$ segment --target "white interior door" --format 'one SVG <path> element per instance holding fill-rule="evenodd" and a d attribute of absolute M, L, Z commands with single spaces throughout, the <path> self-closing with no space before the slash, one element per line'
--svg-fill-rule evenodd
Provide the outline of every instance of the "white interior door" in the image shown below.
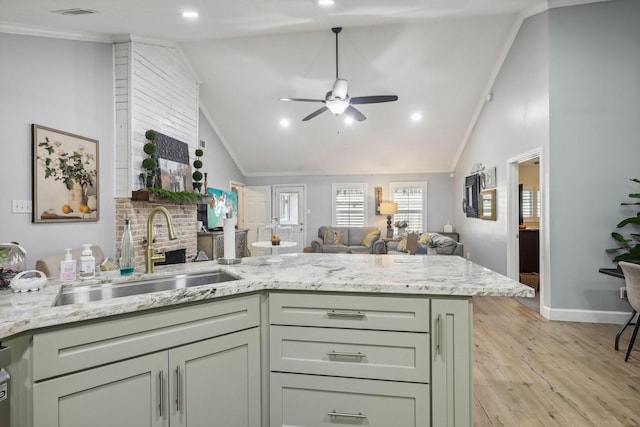
<path fill-rule="evenodd" d="M 306 221 L 306 210 L 305 189 L 305 185 L 289 185 L 287 186 L 274 186 L 274 216 L 278 218 L 281 225 L 290 226 L 292 231 L 291 239 L 298 244 L 287 252 L 302 252 L 305 245 L 306 237 L 306 233 L 304 225 Z"/>
<path fill-rule="evenodd" d="M 250 187 L 242 187 L 243 196 L 242 209 L 241 228 L 248 229 L 247 243 L 250 251 L 253 256 L 264 255 L 268 255 L 271 253 L 266 249 L 260 249 L 251 245 L 257 240 L 257 233 L 258 227 L 271 223 L 271 186 L 252 186 Z"/>

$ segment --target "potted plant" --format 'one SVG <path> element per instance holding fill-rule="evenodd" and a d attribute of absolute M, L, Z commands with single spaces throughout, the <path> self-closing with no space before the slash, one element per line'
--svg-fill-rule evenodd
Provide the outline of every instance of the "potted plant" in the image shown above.
<path fill-rule="evenodd" d="M 200 158 L 204 154 L 203 150 L 198 148 L 195 152 L 196 159 L 194 160 L 193 165 L 196 170 L 192 174 L 193 184 L 193 190 L 200 192 L 202 188 L 202 182 L 200 182 L 203 178 L 203 173 L 198 169 L 202 168 L 203 164 Z"/>
<path fill-rule="evenodd" d="M 154 141 L 157 137 L 157 133 L 152 130 L 147 130 L 144 137 L 150 142 L 144 143 L 143 150 L 148 157 L 142 161 L 144 185 L 148 188 L 152 188 L 155 187 L 155 180 L 156 170 L 158 166 L 157 160 L 153 157 L 157 152 L 157 146 Z"/>
<path fill-rule="evenodd" d="M 606 253 L 614 253 L 618 254 L 612 260 L 615 264 L 620 261 L 624 261 L 637 264 L 640 264 L 640 234 L 631 232 L 628 238 L 624 237 L 623 235 L 617 232 L 612 232 L 611 235 L 613 239 L 617 242 L 618 247 L 606 249 Z M 640 211 L 638 211 L 636 216 L 633 216 L 625 219 L 618 223 L 616 227 L 620 229 L 630 224 L 640 225 Z M 626 206 L 640 205 L 640 201 L 633 202 L 622 202 L 621 205 Z M 640 199 L 640 193 L 631 193 L 628 197 L 635 199 Z M 639 179 L 635 178 L 630 180 L 637 183 L 640 183 Z"/>
<path fill-rule="evenodd" d="M 404 235 L 404 231 L 408 226 L 408 222 L 405 220 L 399 220 L 394 223 L 394 225 L 398 230 L 398 237 L 402 237 Z"/>
<path fill-rule="evenodd" d="M 439 240 L 435 240 L 437 239 L 433 235 L 428 238 L 426 242 L 427 250 L 427 254 L 430 255 L 437 255 L 437 248 L 441 246 L 442 244 Z"/>

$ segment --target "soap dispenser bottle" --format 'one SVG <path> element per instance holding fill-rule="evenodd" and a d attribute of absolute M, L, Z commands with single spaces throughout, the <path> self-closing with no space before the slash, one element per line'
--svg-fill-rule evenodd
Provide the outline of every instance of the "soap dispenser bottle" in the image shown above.
<path fill-rule="evenodd" d="M 125 223 L 121 243 L 119 265 L 120 263 L 120 272 L 122 276 L 126 276 L 130 275 L 134 272 L 135 262 L 135 254 L 133 240 L 128 217 L 125 217 Z"/>
<path fill-rule="evenodd" d="M 76 261 L 72 257 L 71 248 L 65 248 L 66 253 L 64 259 L 60 261 L 60 280 L 63 282 L 73 281 L 76 280 Z"/>
<path fill-rule="evenodd" d="M 80 260 L 80 264 L 79 275 L 81 279 L 90 279 L 95 277 L 95 258 L 92 254 L 91 248 L 91 244 L 83 244 L 83 250 L 81 254 Z"/>

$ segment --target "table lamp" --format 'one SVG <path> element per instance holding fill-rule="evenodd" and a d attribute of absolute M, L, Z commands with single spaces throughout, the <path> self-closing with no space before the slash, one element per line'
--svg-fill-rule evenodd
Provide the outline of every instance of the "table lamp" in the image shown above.
<path fill-rule="evenodd" d="M 387 237 L 389 238 L 393 237 L 393 229 L 391 225 L 391 220 L 392 216 L 398 212 L 398 207 L 397 203 L 391 202 L 381 202 L 379 208 L 379 213 L 383 215 L 387 215 Z"/>

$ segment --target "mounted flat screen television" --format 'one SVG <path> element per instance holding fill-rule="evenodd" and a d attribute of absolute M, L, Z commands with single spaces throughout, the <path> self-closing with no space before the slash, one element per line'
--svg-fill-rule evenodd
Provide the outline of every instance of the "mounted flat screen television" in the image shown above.
<path fill-rule="evenodd" d="M 238 201 L 236 193 L 213 188 L 208 188 L 207 191 L 210 198 L 211 199 L 207 209 L 207 227 L 211 230 L 221 230 L 223 226 L 223 222 L 224 218 L 234 218 L 237 222 Z"/>

